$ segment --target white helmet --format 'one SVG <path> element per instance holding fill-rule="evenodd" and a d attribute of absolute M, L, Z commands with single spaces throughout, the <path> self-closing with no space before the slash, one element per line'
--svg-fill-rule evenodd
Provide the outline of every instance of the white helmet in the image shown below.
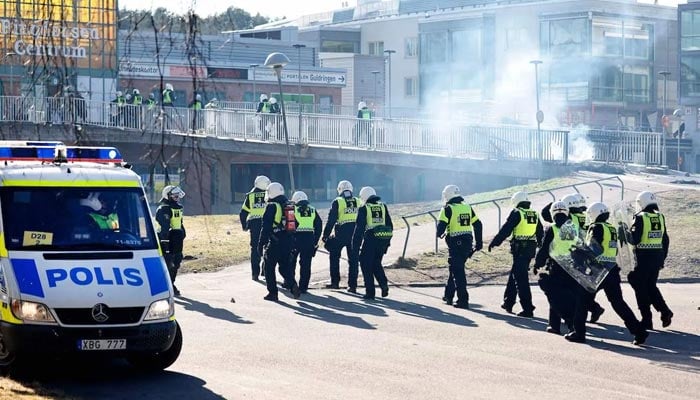
<path fill-rule="evenodd" d="M 260 97 L 260 102 L 262 102 L 268 99 L 268 96 L 265 94 L 261 94 Z"/>
<path fill-rule="evenodd" d="M 268 186 L 271 182 L 269 178 L 267 176 L 261 175 L 256 177 L 254 183 L 254 187 L 261 190 L 266 190 Z"/>
<path fill-rule="evenodd" d="M 95 211 L 99 211 L 102 207 L 102 205 L 99 199 L 99 194 L 96 192 L 90 192 L 87 197 L 80 200 L 79 202 L 81 206 L 85 206 L 90 208 L 94 210 Z"/>
<path fill-rule="evenodd" d="M 556 214 L 563 214 L 567 216 L 569 216 L 569 208 L 567 204 L 563 201 L 558 201 L 551 204 L 550 209 L 550 214 L 553 220 Z"/>
<path fill-rule="evenodd" d="M 277 103 L 277 99 L 273 97 L 272 98 L 271 97 L 269 101 L 271 104 L 275 104 Z"/>
<path fill-rule="evenodd" d="M 172 85 L 173 84 L 167 83 L 166 82 L 165 89 L 168 90 L 173 91 L 174 89 Z"/>
<path fill-rule="evenodd" d="M 302 201 L 308 201 L 308 198 L 305 192 L 301 191 L 296 191 L 292 196 L 291 202 L 298 203 Z"/>
<path fill-rule="evenodd" d="M 650 205 L 654 204 L 658 205 L 657 197 L 654 193 L 647 191 L 643 191 L 637 195 L 636 199 L 636 203 L 638 211 L 640 211 L 646 208 Z"/>
<path fill-rule="evenodd" d="M 373 196 L 376 196 L 376 192 L 374 188 L 367 186 L 366 187 L 362 187 L 360 191 L 359 196 L 362 201 L 366 203 L 369 198 Z"/>
<path fill-rule="evenodd" d="M 265 200 L 268 201 L 282 195 L 284 195 L 284 189 L 282 185 L 280 183 L 276 182 L 272 182 L 267 186 L 266 191 Z"/>
<path fill-rule="evenodd" d="M 140 91 L 139 90 L 135 88 L 136 89 L 133 89 L 132 93 L 135 95 L 140 95 Z"/>
<path fill-rule="evenodd" d="M 339 182 L 337 187 L 337 191 L 339 195 L 346 191 L 346 190 L 351 192 L 353 191 L 353 187 L 351 183 L 347 180 L 343 180 Z"/>
<path fill-rule="evenodd" d="M 197 101 L 201 101 L 201 95 L 199 94 L 198 93 L 195 97 L 195 98 Z"/>
<path fill-rule="evenodd" d="M 572 194 L 570 194 L 565 196 L 561 201 L 562 202 L 569 208 L 578 208 L 579 206 L 579 200 L 576 195 L 578 194 L 576 193 Z"/>
<path fill-rule="evenodd" d="M 521 191 L 514 193 L 511 198 L 511 203 L 514 208 L 520 203 L 529 201 L 528 194 L 528 193 L 524 191 Z"/>
<path fill-rule="evenodd" d="M 574 195 L 576 199 L 577 207 L 582 208 L 586 207 L 586 198 L 580 193 L 579 193 L 574 194 Z"/>
<path fill-rule="evenodd" d="M 167 185 L 162 191 L 162 198 L 166 199 L 170 199 L 170 196 L 177 196 L 181 198 L 185 197 L 185 193 L 179 186 Z"/>
<path fill-rule="evenodd" d="M 116 94 L 117 97 L 119 97 L 123 96 L 123 92 L 121 91 L 117 91 Z"/>
<path fill-rule="evenodd" d="M 132 97 L 130 93 L 129 95 L 128 92 L 125 97 L 125 98 L 127 101 L 131 100 Z"/>
<path fill-rule="evenodd" d="M 442 192 L 442 198 L 444 202 L 446 202 L 456 197 L 461 196 L 461 192 L 459 187 L 455 185 L 446 185 Z"/>
<path fill-rule="evenodd" d="M 367 107 L 366 103 L 364 101 L 360 101 L 358 104 L 358 110 L 362 110 L 362 109 Z"/>
<path fill-rule="evenodd" d="M 588 221 L 589 224 L 595 222 L 600 215 L 605 213 L 609 213 L 608 207 L 604 204 L 600 202 L 596 202 L 591 204 L 588 208 L 586 212 Z"/>

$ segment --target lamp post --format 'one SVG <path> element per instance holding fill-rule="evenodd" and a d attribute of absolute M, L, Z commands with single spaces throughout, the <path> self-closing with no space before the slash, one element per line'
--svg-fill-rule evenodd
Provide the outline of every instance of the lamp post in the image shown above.
<path fill-rule="evenodd" d="M 681 167 L 680 144 L 680 140 L 682 135 L 681 128 L 680 124 L 677 133 L 677 169 L 680 173 Z M 674 110 L 673 115 L 679 118 L 682 124 L 684 124 L 684 114 L 682 110 L 681 109 L 678 109 Z"/>
<path fill-rule="evenodd" d="M 370 72 L 373 74 L 374 86 L 374 94 L 373 99 L 374 97 L 375 108 L 377 104 L 377 77 L 380 72 L 381 71 L 375 70 Z"/>
<path fill-rule="evenodd" d="M 293 47 L 297 49 L 298 53 L 297 63 L 298 65 L 298 97 L 297 101 L 299 110 L 298 111 L 298 126 L 299 136 L 301 139 L 302 123 L 302 114 L 301 91 L 301 49 L 307 46 L 303 44 L 294 44 Z"/>
<path fill-rule="evenodd" d="M 256 87 L 256 68 L 260 65 L 258 64 L 249 64 L 249 67 L 252 69 L 253 73 L 253 98 L 252 102 L 255 103 L 257 98 Z"/>
<path fill-rule="evenodd" d="M 383 51 L 388 55 L 388 79 L 384 81 L 387 82 L 388 80 L 388 95 L 387 102 L 388 118 L 391 119 L 391 88 L 392 84 L 391 77 L 391 55 L 397 52 L 394 50 L 393 50 L 388 49 Z"/>
<path fill-rule="evenodd" d="M 666 160 L 666 130 L 664 126 L 663 127 L 664 116 L 666 116 L 667 88 L 667 79 L 671 72 L 667 71 L 661 71 L 657 74 L 663 76 L 663 90 L 662 113 L 662 152 L 661 161 L 662 165 L 667 165 Z"/>
<path fill-rule="evenodd" d="M 543 62 L 540 60 L 531 60 L 530 63 L 534 65 L 535 69 L 536 98 L 536 104 L 537 112 L 536 110 L 537 130 L 537 138 L 536 142 L 538 146 L 537 155 L 540 165 L 540 176 L 542 173 L 542 164 L 543 160 L 542 153 L 543 149 L 541 144 L 542 140 L 541 133 L 541 124 L 544 118 L 544 115 L 540 108 L 540 86 L 539 81 L 538 66 Z M 564 151 L 568 151 L 565 148 Z"/>
<path fill-rule="evenodd" d="M 287 160 L 292 194 L 295 190 L 295 184 L 292 166 L 290 146 L 289 141 L 284 98 L 282 89 L 281 74 L 284 66 L 288 64 L 290 61 L 288 57 L 282 53 L 275 52 L 268 55 L 264 64 L 265 66 L 273 69 L 277 77 L 278 84 L 280 95 L 281 110 L 282 112 L 284 133 L 287 151 Z"/>

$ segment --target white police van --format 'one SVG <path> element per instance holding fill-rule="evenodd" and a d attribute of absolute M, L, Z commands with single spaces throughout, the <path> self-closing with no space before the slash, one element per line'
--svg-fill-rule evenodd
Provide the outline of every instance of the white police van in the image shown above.
<path fill-rule="evenodd" d="M 173 290 L 162 255 L 143 188 L 139 176 L 127 167 L 116 148 L 65 147 L 61 142 L 16 142 L 0 141 L 0 370 L 8 371 L 22 356 L 77 353 L 125 358 L 135 367 L 146 370 L 159 370 L 169 367 L 178 358 L 182 345 L 182 334 L 174 316 Z"/>

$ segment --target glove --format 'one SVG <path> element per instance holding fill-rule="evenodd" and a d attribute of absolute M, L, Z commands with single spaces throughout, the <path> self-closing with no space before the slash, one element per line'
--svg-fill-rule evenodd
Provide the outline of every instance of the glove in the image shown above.
<path fill-rule="evenodd" d="M 492 248 L 497 247 L 492 244 L 489 244 L 488 248 L 488 252 L 491 252 L 492 250 Z"/>
<path fill-rule="evenodd" d="M 480 250 L 483 249 L 483 243 L 481 242 L 477 242 L 474 250 L 475 252 Z"/>

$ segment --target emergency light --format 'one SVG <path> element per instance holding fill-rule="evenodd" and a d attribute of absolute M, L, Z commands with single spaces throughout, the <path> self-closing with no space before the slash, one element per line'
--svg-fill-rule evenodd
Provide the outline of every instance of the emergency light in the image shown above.
<path fill-rule="evenodd" d="M 40 142 L 0 141 L 0 161 L 30 161 L 53 162 L 84 162 L 107 163 L 122 163 L 123 159 L 119 150 L 114 147 L 94 147 L 66 146 L 61 142 Z"/>

